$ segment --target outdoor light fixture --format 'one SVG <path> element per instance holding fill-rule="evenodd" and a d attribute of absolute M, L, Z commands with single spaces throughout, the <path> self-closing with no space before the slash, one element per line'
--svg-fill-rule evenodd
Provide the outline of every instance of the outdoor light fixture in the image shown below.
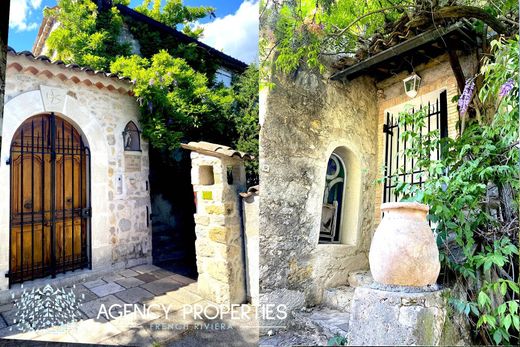
<path fill-rule="evenodd" d="M 414 98 L 417 94 L 418 90 L 420 86 L 421 79 L 415 72 L 410 76 L 408 77 L 403 80 L 405 92 L 410 98 Z"/>

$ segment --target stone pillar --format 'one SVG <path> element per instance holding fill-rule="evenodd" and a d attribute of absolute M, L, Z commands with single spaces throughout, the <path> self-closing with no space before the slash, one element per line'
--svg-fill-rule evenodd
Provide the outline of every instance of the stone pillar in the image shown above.
<path fill-rule="evenodd" d="M 425 345 L 429 346 L 450 345 L 465 345 L 464 339 L 453 321 L 454 317 L 449 312 L 447 300 L 447 290 L 442 290 L 415 292 L 381 290 L 368 287 L 358 287 L 355 291 L 352 306 L 347 339 L 349 345 L 363 345 L 367 346 L 388 345 L 398 346 L 403 345 Z"/>
<path fill-rule="evenodd" d="M 230 156 L 213 151 L 199 150 L 196 146 L 182 145 L 187 149 L 191 149 L 192 168 L 191 173 L 192 181 L 196 202 L 195 226 L 196 236 L 196 249 L 198 277 L 198 291 L 203 297 L 220 304 L 240 304 L 246 302 L 245 266 L 243 252 L 243 235 L 241 221 L 241 211 L 239 193 L 245 190 L 245 170 L 242 156 Z"/>

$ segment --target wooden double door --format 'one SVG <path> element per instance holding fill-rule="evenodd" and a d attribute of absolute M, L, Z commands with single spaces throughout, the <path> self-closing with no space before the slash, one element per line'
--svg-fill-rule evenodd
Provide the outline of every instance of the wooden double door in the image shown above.
<path fill-rule="evenodd" d="M 51 113 L 32 117 L 25 121 L 16 132 L 11 144 L 11 152 L 10 163 L 11 167 L 10 226 L 10 270 L 8 275 L 10 284 L 47 276 L 90 266 L 90 212 L 89 179 L 90 153 L 78 131 L 68 122 Z"/>

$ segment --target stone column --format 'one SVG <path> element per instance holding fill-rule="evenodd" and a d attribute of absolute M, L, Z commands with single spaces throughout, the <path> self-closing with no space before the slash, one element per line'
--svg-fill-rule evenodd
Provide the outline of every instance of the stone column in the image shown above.
<path fill-rule="evenodd" d="M 198 277 L 198 291 L 203 297 L 220 304 L 240 304 L 245 302 L 246 298 L 245 269 L 243 250 L 243 234 L 241 220 L 240 199 L 238 193 L 245 190 L 245 170 L 242 156 L 230 156 L 213 151 L 199 150 L 195 146 L 183 145 L 187 149 L 191 149 L 192 168 L 191 173 L 192 181 L 196 202 L 195 226 L 196 236 L 196 249 Z"/>

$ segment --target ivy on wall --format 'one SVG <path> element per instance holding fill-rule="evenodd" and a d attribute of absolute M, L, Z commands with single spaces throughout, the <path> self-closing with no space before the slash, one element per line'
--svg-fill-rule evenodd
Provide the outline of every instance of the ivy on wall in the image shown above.
<path fill-rule="evenodd" d="M 130 78 L 135 85 L 134 92 L 138 100 L 141 112 L 140 122 L 144 135 L 155 149 L 169 151 L 178 148 L 181 140 L 201 140 L 217 142 L 248 150 L 257 149 L 258 128 L 240 123 L 249 118 L 236 115 L 243 113 L 254 117 L 236 88 L 227 88 L 213 81 L 218 65 L 209 55 L 194 44 L 179 43 L 173 37 L 159 33 L 145 23 L 123 17 L 115 5 L 119 4 L 128 5 L 130 0 L 114 0 L 111 6 L 102 10 L 91 0 L 58 0 L 58 7 L 46 10 L 46 15 L 54 17 L 61 25 L 48 36 L 47 44 L 51 54 L 61 60 L 113 72 Z M 168 0 L 161 9 L 161 0 L 145 0 L 135 10 L 173 28 L 181 26 L 184 33 L 197 39 L 202 33 L 202 28 L 194 27 L 191 23 L 213 13 L 216 9 L 206 6 L 192 7 L 183 5 L 182 0 Z M 138 42 L 141 55 L 131 54 L 131 43 L 122 39 L 126 28 Z M 246 99 L 258 101 L 258 90 L 250 89 Z M 249 165 L 248 174 L 257 176 L 256 165 Z M 246 75 L 237 80 L 250 78 Z"/>

